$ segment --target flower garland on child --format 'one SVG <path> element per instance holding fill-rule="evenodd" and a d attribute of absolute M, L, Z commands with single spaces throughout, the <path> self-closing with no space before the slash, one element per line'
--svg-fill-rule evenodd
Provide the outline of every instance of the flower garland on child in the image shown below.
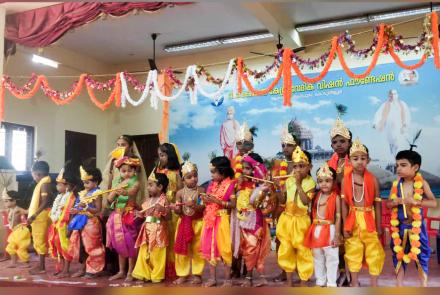
<path fill-rule="evenodd" d="M 403 260 L 405 263 L 409 263 L 411 260 L 416 261 L 418 260 L 417 255 L 421 252 L 420 248 L 421 244 L 419 235 L 421 231 L 422 219 L 420 206 L 413 206 L 411 210 L 413 219 L 411 233 L 409 237 L 411 245 L 410 253 L 406 254 L 404 252 L 405 249 L 402 246 L 402 241 L 399 234 L 399 228 L 398 211 L 398 207 L 393 208 L 391 216 L 391 229 L 392 233 L 391 236 L 393 239 L 394 245 L 393 250 L 396 254 L 399 261 Z M 423 176 L 418 172 L 414 178 L 414 193 L 413 198 L 417 201 L 421 201 L 423 193 Z M 392 186 L 390 199 L 393 200 L 397 199 L 398 186 L 399 182 L 398 180 L 394 181 Z"/>
<path fill-rule="evenodd" d="M 288 165 L 287 161 L 285 160 L 283 160 L 280 164 L 279 176 L 285 176 L 287 175 Z M 282 178 L 280 181 L 280 185 L 283 186 L 285 184 L 286 180 L 287 179 Z"/>

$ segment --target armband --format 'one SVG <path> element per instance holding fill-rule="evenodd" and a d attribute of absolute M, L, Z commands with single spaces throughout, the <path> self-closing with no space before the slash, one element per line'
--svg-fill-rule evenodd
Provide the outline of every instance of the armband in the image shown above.
<path fill-rule="evenodd" d="M 375 198 L 375 201 L 378 202 L 382 202 L 382 199 L 380 198 Z"/>

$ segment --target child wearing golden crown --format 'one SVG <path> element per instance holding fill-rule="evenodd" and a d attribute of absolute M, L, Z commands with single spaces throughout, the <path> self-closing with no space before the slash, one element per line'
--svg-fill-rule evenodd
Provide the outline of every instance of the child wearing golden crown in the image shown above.
<path fill-rule="evenodd" d="M 112 189 L 118 189 L 113 191 L 107 196 L 107 200 L 110 205 L 109 208 L 114 211 L 110 215 L 106 224 L 106 246 L 110 249 L 114 249 L 118 254 L 119 268 L 119 272 L 109 278 L 110 281 L 124 278 L 129 282 L 133 280 L 132 273 L 136 260 L 137 252 L 134 246 L 135 244 L 139 228 L 138 223 L 135 219 L 136 197 L 140 188 L 140 184 L 138 180 L 137 173 L 140 166 L 140 158 L 134 157 L 122 156 L 114 162 L 115 167 L 119 170 L 119 176 L 113 179 Z M 128 269 L 126 273 L 127 259 L 128 261 Z"/>
<path fill-rule="evenodd" d="M 200 251 L 201 233 L 203 222 L 203 211 L 205 207 L 201 201 L 200 195 L 205 193 L 205 188 L 198 186 L 198 169 L 196 165 L 188 161 L 183 164 L 181 169 L 184 187 L 176 193 L 176 203 L 170 205 L 174 211 L 179 217 L 176 230 L 174 247 L 175 257 L 176 273 L 179 278 L 173 282 L 178 285 L 186 282 L 190 273 L 190 269 L 193 276 L 190 284 L 199 285 L 202 281 L 202 277 L 205 261 L 201 255 Z"/>
<path fill-rule="evenodd" d="M 69 222 L 68 229 L 71 233 L 70 238 L 69 255 L 74 258 L 78 257 L 79 261 L 82 265 L 79 271 L 72 275 L 72 277 L 79 277 L 92 278 L 102 271 L 105 265 L 105 248 L 102 241 L 101 223 L 99 217 L 102 206 L 102 192 L 99 188 L 99 185 L 102 180 L 102 175 L 100 169 L 89 167 L 84 168 L 80 165 L 80 175 L 85 189 L 79 193 L 74 205 L 70 212 L 73 216 Z"/>
<path fill-rule="evenodd" d="M 229 210 L 235 207 L 237 201 L 233 197 L 235 190 L 234 172 L 227 157 L 222 156 L 213 158 L 210 163 L 210 171 L 212 180 L 208 186 L 206 195 L 201 196 L 205 206 L 200 249 L 203 257 L 210 263 L 210 278 L 204 284 L 205 287 L 211 287 L 217 285 L 216 276 L 216 269 L 217 265 L 220 260 L 225 264 L 225 278 L 224 287 L 228 287 L 232 286 L 230 267 L 232 262 L 231 235 L 230 215 Z"/>
<path fill-rule="evenodd" d="M 8 213 L 8 224 L 11 231 L 7 240 L 6 252 L 10 255 L 11 261 L 10 268 L 15 268 L 17 265 L 17 257 L 22 262 L 29 265 L 29 257 L 28 248 L 31 243 L 31 234 L 26 224 L 26 216 L 28 211 L 16 205 L 20 195 L 15 191 L 7 191 L 5 188 L 2 194 L 2 198 Z"/>
<path fill-rule="evenodd" d="M 337 287 L 336 281 L 337 279 L 339 259 L 339 245 L 341 242 L 341 208 L 340 197 L 336 188 L 336 171 L 329 167 L 327 163 L 324 163 L 317 172 L 317 181 L 319 190 L 315 196 L 312 208 L 312 223 L 306 235 L 304 245 L 312 249 L 314 258 L 314 267 L 317 286 Z"/>
<path fill-rule="evenodd" d="M 149 196 L 142 205 L 142 211 L 137 212 L 137 217 L 144 218 L 144 222 L 137 238 L 135 247 L 139 249 L 137 260 L 131 277 L 139 280 L 150 281 L 153 283 L 161 283 L 165 278 L 165 273 L 167 253 L 166 253 L 169 240 L 167 222 L 170 218 L 170 214 L 169 203 L 166 194 L 169 181 L 166 175 L 162 173 L 151 173 L 148 179 L 148 184 L 147 188 Z"/>
<path fill-rule="evenodd" d="M 70 211 L 74 204 L 77 196 L 77 187 L 79 184 L 79 177 L 71 173 L 67 172 L 62 168 L 56 179 L 58 194 L 53 203 L 50 216 L 52 223 L 49 229 L 49 235 L 48 239 L 49 245 L 49 251 L 52 257 L 58 260 L 61 265 L 60 267 L 57 263 L 55 276 L 58 278 L 64 278 L 69 276 L 69 268 L 72 258 L 68 252 L 69 248 L 68 225 L 70 218 Z"/>
<path fill-rule="evenodd" d="M 49 216 L 50 210 L 50 201 L 52 197 L 52 193 L 50 185 L 51 180 L 49 174 L 49 166 L 47 162 L 43 161 L 36 161 L 32 167 L 32 176 L 35 182 L 37 183 L 34 189 L 28 212 L 27 224 L 31 226 L 32 239 L 34 248 L 39 257 L 39 265 L 36 266 L 29 271 L 30 274 L 42 274 L 46 272 L 45 265 L 45 258 L 48 252 L 48 246 L 47 239 L 48 229 L 50 225 L 50 220 Z"/>
<path fill-rule="evenodd" d="M 391 241 L 390 245 L 393 253 L 393 262 L 395 269 L 397 282 L 397 286 L 403 286 L 403 281 L 407 265 L 414 261 L 417 268 L 421 285 L 426 287 L 428 282 L 428 267 L 431 250 L 429 246 L 429 238 L 427 234 L 425 222 L 423 220 L 423 210 L 436 207 L 436 200 L 431 190 L 429 185 L 423 178 L 420 172 L 420 168 L 422 160 L 421 155 L 411 149 L 409 150 L 404 150 L 397 153 L 396 158 L 396 168 L 399 179 L 393 182 L 390 197 L 387 203 L 387 208 L 392 208 L 391 221 Z"/>
<path fill-rule="evenodd" d="M 292 274 L 296 269 L 301 281 L 301 285 L 305 285 L 313 273 L 313 258 L 311 249 L 304 246 L 304 239 L 311 222 L 308 212 L 308 206 L 312 199 L 315 187 L 315 182 L 310 175 L 311 166 L 311 159 L 298 145 L 294 151 L 292 156 L 293 166 L 293 175 L 287 179 L 285 191 L 282 190 L 281 203 L 285 204 L 285 208 L 279 219 L 276 230 L 276 235 L 280 242 L 280 246 L 278 252 L 278 264 L 286 273 L 288 286 L 292 286 Z"/>
<path fill-rule="evenodd" d="M 243 175 L 238 179 L 237 190 L 237 207 L 238 229 L 241 235 L 241 243 L 234 248 L 240 248 L 245 265 L 247 269 L 247 274 L 242 286 L 246 287 L 267 285 L 267 281 L 264 276 L 264 263 L 266 258 L 270 252 L 270 232 L 265 216 L 271 213 L 275 208 L 276 203 L 275 199 L 276 197 L 272 192 L 269 182 L 266 181 L 267 171 L 262 157 L 255 153 L 250 153 L 243 157 L 242 161 L 243 169 Z M 253 271 L 256 270 L 260 276 L 260 280 L 253 283 Z M 233 255 L 238 256 L 238 249 Z"/>
<path fill-rule="evenodd" d="M 339 188 L 344 174 L 344 167 L 350 167 L 349 154 L 349 150 L 352 143 L 352 134 L 350 130 L 345 126 L 343 121 L 338 117 L 335 122 L 330 132 L 331 146 L 334 151 L 333 155 L 328 161 L 328 166 L 336 170 L 337 176 L 337 183 Z"/>
<path fill-rule="evenodd" d="M 343 232 L 345 240 L 345 260 L 348 266 L 352 279 L 351 286 L 359 287 L 358 275 L 364 260 L 366 261 L 371 278 L 371 286 L 376 287 L 378 277 L 382 271 L 385 257 L 385 253 L 379 239 L 381 231 L 381 204 L 379 183 L 374 175 L 368 171 L 367 166 L 370 160 L 368 149 L 361 143 L 359 139 L 356 139 L 351 146 L 349 154 L 351 167 L 345 167 L 341 191 L 341 197 L 343 201 L 342 211 L 344 224 Z"/>

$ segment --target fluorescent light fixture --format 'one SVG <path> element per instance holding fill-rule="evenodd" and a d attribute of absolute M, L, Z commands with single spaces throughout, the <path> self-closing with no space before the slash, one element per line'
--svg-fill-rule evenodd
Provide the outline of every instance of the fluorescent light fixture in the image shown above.
<path fill-rule="evenodd" d="M 432 11 L 430 7 L 423 7 L 425 8 L 420 8 L 405 10 L 395 11 L 386 13 L 374 14 L 370 15 L 369 18 L 370 21 L 381 21 L 398 18 L 411 16 L 423 14 L 426 14 Z"/>
<path fill-rule="evenodd" d="M 220 40 L 210 40 L 206 41 L 202 41 L 191 43 L 167 46 L 163 49 L 167 52 L 174 52 L 183 51 L 201 48 L 212 47 L 216 46 L 221 45 L 221 44 Z"/>
<path fill-rule="evenodd" d="M 33 62 L 42 64 L 50 67 L 57 68 L 58 68 L 59 63 L 53 60 L 37 55 L 33 54 L 32 60 Z"/>
<path fill-rule="evenodd" d="M 271 33 L 266 32 L 262 33 L 259 33 L 244 35 L 233 37 L 232 37 L 221 39 L 221 43 L 224 44 L 229 44 L 243 42 L 251 41 L 255 40 L 266 39 L 274 37 L 275 36 Z"/>
<path fill-rule="evenodd" d="M 327 22 L 305 25 L 300 25 L 296 26 L 296 30 L 301 33 L 302 32 L 314 31 L 326 29 L 330 29 L 340 27 L 345 27 L 358 24 L 368 23 L 369 19 L 368 17 L 357 17 L 355 18 L 354 18 L 339 20 Z"/>

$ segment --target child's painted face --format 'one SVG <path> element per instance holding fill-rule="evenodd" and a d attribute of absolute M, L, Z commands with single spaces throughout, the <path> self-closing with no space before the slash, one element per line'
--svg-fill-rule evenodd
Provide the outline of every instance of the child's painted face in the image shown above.
<path fill-rule="evenodd" d="M 218 172 L 219 171 L 215 168 L 211 168 L 210 171 L 212 180 L 218 182 L 222 181 L 224 178 L 224 176 Z"/>
<path fill-rule="evenodd" d="M 56 188 L 57 188 L 58 193 L 62 194 L 66 193 L 67 189 L 67 184 L 61 182 L 57 182 Z"/>
<path fill-rule="evenodd" d="M 162 167 L 166 167 L 166 166 L 168 163 L 168 155 L 163 151 L 159 148 L 158 151 L 158 155 L 161 168 Z"/>
<path fill-rule="evenodd" d="M 249 162 L 243 161 L 242 163 L 243 169 L 242 167 L 243 175 L 252 176 L 253 176 L 253 170 L 251 164 L 247 163 Z"/>
<path fill-rule="evenodd" d="M 333 178 L 329 177 L 318 177 L 317 180 L 320 190 L 324 193 L 328 193 L 332 191 L 334 182 Z"/>
<path fill-rule="evenodd" d="M 354 153 L 354 154 L 350 156 L 350 161 L 353 167 L 353 168 L 356 172 L 363 173 L 365 170 L 370 160 L 368 154 L 362 153 Z"/>
<path fill-rule="evenodd" d="M 8 209 L 16 207 L 16 201 L 14 199 L 10 198 L 3 198 L 4 203 L 6 208 L 8 208 Z"/>
<path fill-rule="evenodd" d="M 311 165 L 305 162 L 302 161 L 297 163 L 294 162 L 293 165 L 293 170 L 295 174 L 299 174 L 302 179 L 306 177 L 309 173 L 311 168 Z"/>
<path fill-rule="evenodd" d="M 33 178 L 35 182 L 39 182 L 45 175 L 44 172 L 40 171 L 32 171 L 31 173 Z"/>
<path fill-rule="evenodd" d="M 135 168 L 131 166 L 124 164 L 119 169 L 121 176 L 124 179 L 129 179 L 135 175 Z"/>
<path fill-rule="evenodd" d="M 396 161 L 396 172 L 399 177 L 404 178 L 413 178 L 416 174 L 419 169 L 420 168 L 418 164 L 412 165 L 411 164 L 407 159 L 400 159 Z"/>
<path fill-rule="evenodd" d="M 286 158 L 290 160 L 292 156 L 292 154 L 296 146 L 297 145 L 282 143 L 282 145 L 281 145 L 283 153 Z"/>
<path fill-rule="evenodd" d="M 91 180 L 84 180 L 83 183 L 85 190 L 89 191 L 97 187 L 97 183 Z"/>
<path fill-rule="evenodd" d="M 331 146 L 334 151 L 335 152 L 339 155 L 344 155 L 348 153 L 349 148 L 350 144 L 349 140 L 339 135 L 334 136 L 331 141 Z"/>
<path fill-rule="evenodd" d="M 123 138 L 119 138 L 116 143 L 117 147 L 124 147 L 127 151 L 130 146 L 128 142 L 124 139 Z"/>
<path fill-rule="evenodd" d="M 198 172 L 196 171 L 192 171 L 192 172 L 185 174 L 185 176 L 183 178 L 185 186 L 189 188 L 194 188 L 197 186 L 198 182 Z"/>
<path fill-rule="evenodd" d="M 159 185 L 156 181 L 150 180 L 148 180 L 147 189 L 150 197 L 155 197 L 159 196 L 162 192 L 162 185 Z"/>

